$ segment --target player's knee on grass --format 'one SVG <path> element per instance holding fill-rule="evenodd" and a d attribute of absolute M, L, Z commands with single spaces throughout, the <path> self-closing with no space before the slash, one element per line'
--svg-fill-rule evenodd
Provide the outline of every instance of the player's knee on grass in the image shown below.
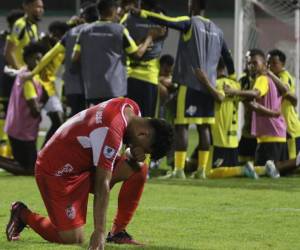
<path fill-rule="evenodd" d="M 84 240 L 83 226 L 72 230 L 64 231 L 59 232 L 59 235 L 61 239 L 63 244 L 83 244 Z"/>

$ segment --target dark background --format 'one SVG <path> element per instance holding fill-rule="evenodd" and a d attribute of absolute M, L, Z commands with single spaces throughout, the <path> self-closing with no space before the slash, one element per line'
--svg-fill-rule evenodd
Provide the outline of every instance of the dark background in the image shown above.
<path fill-rule="evenodd" d="M 44 0 L 45 9 L 46 11 L 45 15 L 60 14 L 64 15 L 68 13 L 73 14 L 76 9 L 76 0 Z M 207 0 L 207 16 L 222 16 L 233 15 L 234 7 L 234 0 Z M 187 14 L 187 6 L 188 0 L 162 0 L 158 1 L 167 12 L 168 14 L 173 15 L 182 15 Z M 1 4 L 0 12 L 4 15 L 9 9 L 17 8 L 22 6 L 22 0 L 0 0 Z M 81 0 L 82 2 L 86 0 Z"/>

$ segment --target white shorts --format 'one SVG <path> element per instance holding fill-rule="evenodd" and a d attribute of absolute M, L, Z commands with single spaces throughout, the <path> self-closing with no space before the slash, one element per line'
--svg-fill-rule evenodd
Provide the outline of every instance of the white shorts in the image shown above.
<path fill-rule="evenodd" d="M 54 112 L 63 112 L 63 109 L 62 104 L 59 98 L 55 95 L 50 97 L 49 98 L 47 102 L 44 107 L 44 109 L 47 113 Z"/>

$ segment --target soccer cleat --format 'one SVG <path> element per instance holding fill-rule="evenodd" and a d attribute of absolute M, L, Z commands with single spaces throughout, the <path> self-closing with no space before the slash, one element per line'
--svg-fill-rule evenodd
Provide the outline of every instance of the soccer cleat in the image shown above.
<path fill-rule="evenodd" d="M 274 163 L 274 161 L 270 160 L 268 160 L 265 165 L 267 175 L 272 178 L 275 179 L 280 178 L 280 174 L 276 167 Z"/>
<path fill-rule="evenodd" d="M 21 212 L 23 209 L 27 209 L 27 207 L 24 203 L 17 201 L 19 202 L 14 202 L 11 207 L 11 212 L 9 221 L 6 228 L 6 232 L 7 240 L 10 241 L 18 240 L 20 236 L 20 234 L 26 226 L 27 225 L 23 222 L 22 221 L 20 217 Z"/>
<path fill-rule="evenodd" d="M 254 179 L 258 179 L 259 177 L 255 171 L 255 169 L 252 163 L 251 162 L 247 162 L 245 166 L 244 167 L 244 175 L 247 177 Z"/>
<path fill-rule="evenodd" d="M 182 169 L 178 170 L 175 170 L 171 172 L 164 176 L 158 178 L 161 179 L 186 179 L 186 177 L 184 171 L 185 170 L 181 170 Z"/>
<path fill-rule="evenodd" d="M 201 169 L 196 171 L 191 175 L 191 178 L 196 179 L 206 179 L 206 174 L 204 170 Z"/>
<path fill-rule="evenodd" d="M 106 240 L 108 243 L 123 244 L 130 244 L 135 245 L 144 246 L 144 244 L 138 242 L 133 239 L 131 235 L 126 232 L 126 230 L 124 230 L 118 233 L 113 235 L 111 232 L 109 232 L 107 237 Z"/>

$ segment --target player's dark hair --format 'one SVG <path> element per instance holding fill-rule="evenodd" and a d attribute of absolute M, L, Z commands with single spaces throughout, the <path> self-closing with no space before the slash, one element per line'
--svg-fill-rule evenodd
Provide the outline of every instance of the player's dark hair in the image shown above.
<path fill-rule="evenodd" d="M 61 34 L 62 36 L 68 31 L 69 27 L 69 26 L 66 22 L 58 21 L 54 21 L 50 23 L 48 27 L 48 31 L 51 33 L 56 33 L 54 32 L 58 33 L 57 32 Z"/>
<path fill-rule="evenodd" d="M 127 5 L 134 4 L 136 5 L 138 1 L 136 0 L 122 0 L 121 3 L 122 8 L 123 7 Z"/>
<path fill-rule="evenodd" d="M 24 11 L 20 9 L 14 9 L 12 10 L 8 13 L 8 14 L 6 18 L 6 20 L 10 29 L 12 29 L 13 26 L 16 21 L 20 18 L 24 16 Z"/>
<path fill-rule="evenodd" d="M 141 3 L 142 8 L 148 10 L 157 11 L 159 8 L 159 4 L 158 6 L 157 0 L 142 0 Z"/>
<path fill-rule="evenodd" d="M 222 56 L 221 56 L 218 63 L 217 70 L 222 70 L 226 69 L 226 65 Z"/>
<path fill-rule="evenodd" d="M 162 119 L 157 119 L 151 118 L 153 119 L 149 119 L 150 126 L 154 129 L 154 137 L 152 143 L 152 148 L 151 159 L 156 160 L 157 160 L 165 156 L 172 148 L 174 141 L 174 132 L 173 127 L 169 123 Z"/>
<path fill-rule="evenodd" d="M 224 70 L 226 67 L 226 65 L 222 56 L 220 58 L 217 66 L 217 70 Z"/>
<path fill-rule="evenodd" d="M 45 52 L 45 48 L 38 42 L 31 42 L 33 43 L 29 43 L 27 46 L 26 45 L 23 51 L 23 56 L 25 62 L 26 60 L 26 59 L 33 55 L 33 54 L 38 53 L 44 54 Z"/>
<path fill-rule="evenodd" d="M 100 16 L 102 15 L 106 15 L 110 10 L 112 8 L 117 7 L 119 6 L 117 1 L 115 0 L 100 0 L 97 6 Z"/>
<path fill-rule="evenodd" d="M 98 20 L 99 18 L 99 13 L 97 7 L 97 6 L 94 2 L 88 1 L 82 4 L 80 8 L 80 16 L 84 18 L 86 22 L 91 23 Z"/>
<path fill-rule="evenodd" d="M 38 0 L 23 0 L 23 4 L 26 5 L 33 3 Z"/>
<path fill-rule="evenodd" d="M 262 50 L 255 48 L 256 49 L 251 49 L 250 52 L 249 56 L 251 57 L 255 56 L 259 56 L 264 60 L 266 59 L 265 54 Z"/>
<path fill-rule="evenodd" d="M 284 64 L 285 64 L 286 60 L 286 56 L 284 52 L 278 49 L 274 49 L 274 50 L 269 51 L 268 56 L 273 57 L 278 56 L 280 61 Z"/>
<path fill-rule="evenodd" d="M 166 64 L 165 65 L 173 66 L 174 64 L 174 57 L 172 55 L 167 54 L 163 55 L 160 59 L 160 65 Z"/>

